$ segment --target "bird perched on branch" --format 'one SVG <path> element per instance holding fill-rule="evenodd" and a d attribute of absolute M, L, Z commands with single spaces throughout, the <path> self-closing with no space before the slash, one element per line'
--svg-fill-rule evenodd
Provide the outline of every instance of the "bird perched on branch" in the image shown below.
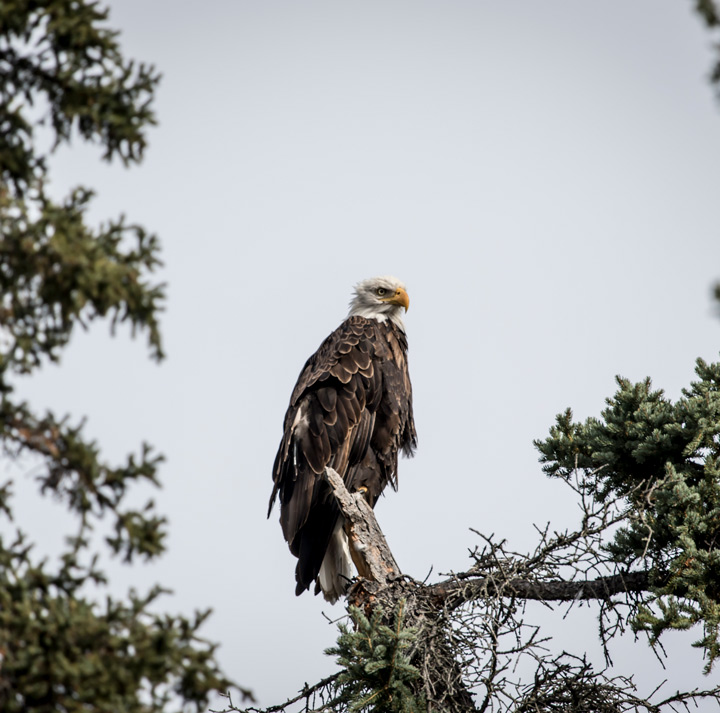
<path fill-rule="evenodd" d="M 407 359 L 407 342 L 402 316 L 409 306 L 409 298 L 404 284 L 395 277 L 385 276 L 366 280 L 356 285 L 347 319 L 330 334 L 305 364 L 292 394 L 284 422 L 284 432 L 273 468 L 273 489 L 267 516 L 279 497 L 282 531 L 291 551 L 298 559 L 296 570 L 296 594 L 301 594 L 315 581 L 315 593 L 322 591 L 327 600 L 333 602 L 344 593 L 353 574 L 351 554 L 341 515 L 324 475 L 327 466 L 338 472 L 351 492 L 361 490 L 372 507 L 387 485 L 397 488 L 398 450 L 411 457 L 417 444 L 412 408 L 412 392 Z"/>

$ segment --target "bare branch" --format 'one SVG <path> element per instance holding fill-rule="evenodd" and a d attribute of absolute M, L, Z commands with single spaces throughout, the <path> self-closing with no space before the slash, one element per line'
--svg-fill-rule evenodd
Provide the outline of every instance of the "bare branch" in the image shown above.
<path fill-rule="evenodd" d="M 374 512 L 361 493 L 351 494 L 346 488 L 341 476 L 331 468 L 326 467 L 326 476 L 345 519 L 345 528 L 350 544 L 351 555 L 361 577 L 384 586 L 392 579 L 402 575 L 375 517 Z"/>
<path fill-rule="evenodd" d="M 341 672 L 336 673 L 322 680 L 311 686 L 306 683 L 302 690 L 295 696 L 280 704 L 273 705 L 264 709 L 260 709 L 252 707 L 242 709 L 237 707 L 233 702 L 229 691 L 225 694 L 220 694 L 228 700 L 228 707 L 219 712 L 211 708 L 209 713 L 229 713 L 233 712 L 242 713 L 282 713 L 292 705 L 301 701 L 305 702 L 304 710 L 310 711 L 310 702 L 314 695 L 324 693 L 332 688 Z M 320 710 L 328 710 L 334 703 L 330 701 L 320 706 Z"/>
<path fill-rule="evenodd" d="M 476 580 L 454 577 L 428 587 L 429 594 L 447 602 L 447 606 L 452 609 L 479 598 L 488 598 L 498 596 L 540 601 L 563 601 L 604 600 L 614 595 L 622 593 L 647 591 L 649 587 L 647 572 L 630 572 L 584 581 L 537 581 L 517 579 L 480 578 Z M 463 573 L 466 578 L 468 573 Z"/>

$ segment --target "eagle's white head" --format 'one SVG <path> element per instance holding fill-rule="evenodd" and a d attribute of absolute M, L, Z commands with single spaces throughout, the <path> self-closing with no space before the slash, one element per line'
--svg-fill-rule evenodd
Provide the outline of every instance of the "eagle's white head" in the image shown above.
<path fill-rule="evenodd" d="M 349 316 L 358 315 L 367 318 L 376 319 L 380 321 L 391 320 L 399 327 L 404 330 L 404 325 L 402 319 L 402 310 L 406 311 L 409 307 L 409 297 L 404 284 L 397 278 L 390 276 L 382 276 L 364 280 L 356 285 L 354 296 L 350 303 Z"/>

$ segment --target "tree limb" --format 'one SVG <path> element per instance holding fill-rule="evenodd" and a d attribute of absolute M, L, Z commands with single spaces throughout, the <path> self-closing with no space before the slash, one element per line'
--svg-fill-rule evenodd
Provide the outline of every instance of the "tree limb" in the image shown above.
<path fill-rule="evenodd" d="M 392 580 L 402 575 L 375 517 L 373 510 L 360 492 L 351 494 L 346 488 L 342 477 L 332 468 L 326 467 L 326 476 L 345 519 L 345 530 L 349 540 L 351 555 L 361 577 L 377 583 L 382 587 L 387 585 Z"/>
<path fill-rule="evenodd" d="M 479 579 L 468 579 L 468 573 L 428 586 L 429 593 L 452 609 L 475 599 L 501 596 L 540 601 L 571 601 L 605 599 L 617 594 L 632 592 L 641 592 L 649 590 L 649 578 L 647 572 L 630 572 L 584 581 L 572 581 L 560 580 L 548 581 L 513 579 L 504 580 L 492 577 L 486 577 Z"/>

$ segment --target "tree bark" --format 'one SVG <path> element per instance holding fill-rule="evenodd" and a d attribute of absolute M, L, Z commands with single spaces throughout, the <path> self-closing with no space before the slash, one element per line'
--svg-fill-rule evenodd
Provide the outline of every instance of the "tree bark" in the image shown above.
<path fill-rule="evenodd" d="M 602 600 L 621 593 L 646 591 L 650 588 L 648 572 L 636 571 L 583 581 L 540 581 L 517 579 L 502 580 L 483 578 L 473 578 L 466 573 L 433 585 L 428 586 L 429 593 L 451 609 L 479 598 L 503 596 L 529 600 L 545 601 Z"/>
<path fill-rule="evenodd" d="M 361 577 L 384 587 L 394 578 L 402 575 L 375 517 L 372 509 L 361 492 L 351 494 L 346 488 L 341 476 L 331 468 L 326 467 L 326 476 L 345 519 L 345 530 L 349 540 L 351 555 Z"/>

